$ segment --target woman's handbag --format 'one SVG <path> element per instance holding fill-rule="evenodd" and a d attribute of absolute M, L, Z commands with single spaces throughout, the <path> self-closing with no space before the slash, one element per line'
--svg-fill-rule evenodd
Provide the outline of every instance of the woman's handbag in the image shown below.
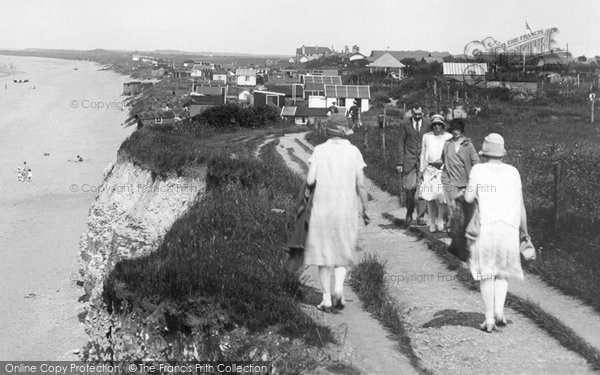
<path fill-rule="evenodd" d="M 293 228 L 289 235 L 288 241 L 286 245 L 288 256 L 285 267 L 289 272 L 297 272 L 304 264 L 304 254 L 306 238 L 308 233 L 310 216 L 314 194 L 315 185 L 310 186 L 305 183 L 301 190 L 299 199 L 296 206 L 296 220 Z"/>
<path fill-rule="evenodd" d="M 529 236 L 524 236 L 526 237 L 521 238 L 520 247 L 520 252 L 525 260 L 528 261 L 532 261 L 536 259 L 536 251 L 533 245 Z"/>

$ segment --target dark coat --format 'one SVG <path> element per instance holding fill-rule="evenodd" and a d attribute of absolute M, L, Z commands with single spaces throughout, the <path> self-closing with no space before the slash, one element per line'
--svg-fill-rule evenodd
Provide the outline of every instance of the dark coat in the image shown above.
<path fill-rule="evenodd" d="M 400 134 L 398 148 L 398 157 L 399 159 L 397 165 L 402 165 L 404 174 L 414 169 L 418 169 L 418 167 L 421 152 L 423 135 L 431 130 L 431 123 L 429 119 L 423 118 L 419 133 L 416 132 L 413 125 L 412 118 L 400 120 Z"/>
<path fill-rule="evenodd" d="M 288 241 L 286 246 L 289 250 L 289 256 L 285 267 L 291 272 L 297 271 L 304 264 L 304 253 L 306 238 L 308 233 L 310 217 L 312 206 L 315 185 L 310 186 L 305 183 L 302 188 L 296 205 L 296 220 L 293 228 L 289 235 Z"/>

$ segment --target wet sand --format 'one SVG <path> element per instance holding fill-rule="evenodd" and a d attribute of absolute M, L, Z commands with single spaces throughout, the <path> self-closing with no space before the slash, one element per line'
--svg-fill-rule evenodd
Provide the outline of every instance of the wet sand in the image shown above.
<path fill-rule="evenodd" d="M 77 314 L 83 310 L 78 300 L 83 290 L 77 286 L 79 240 L 86 227 L 88 210 L 95 197 L 94 188 L 101 184 L 102 172 L 115 158 L 120 144 L 134 129 L 121 126 L 128 113 L 119 109 L 123 100 L 122 83 L 131 79 L 108 71 L 100 71 L 101 66 L 89 62 L 27 57 L 0 56 L 0 64 L 14 64 L 19 73 L 0 77 L 0 202 L 0 257 L 3 261 L 0 282 L 0 360 L 53 360 L 78 358 L 71 352 L 86 343 L 87 339 Z M 32 170 L 32 183 L 17 182 L 17 168 L 23 165 L 24 160 Z M 68 162 L 79 154 L 85 159 L 82 163 Z M 14 83 L 12 79 L 29 79 L 28 83 Z"/>

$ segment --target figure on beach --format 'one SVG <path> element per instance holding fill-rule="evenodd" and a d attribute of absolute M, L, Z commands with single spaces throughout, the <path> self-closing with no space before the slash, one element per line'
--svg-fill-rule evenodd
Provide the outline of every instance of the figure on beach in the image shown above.
<path fill-rule="evenodd" d="M 305 250 L 304 265 L 317 265 L 323 292 L 322 300 L 317 307 L 320 311 L 330 312 L 345 308 L 344 292 L 344 282 L 348 268 L 354 265 L 357 257 L 358 219 L 359 210 L 362 206 L 362 217 L 366 225 L 369 221 L 366 209 L 367 205 L 367 195 L 363 170 L 366 165 L 358 148 L 350 143 L 346 136 L 354 134 L 348 127 L 347 118 L 335 108 L 326 125 L 326 134 L 330 137 L 325 143 L 316 146 L 309 160 L 309 168 L 306 181 L 307 185 L 314 186 L 314 194 L 307 235 Z M 331 291 L 331 273 L 334 269 L 334 284 L 333 295 Z"/>
<path fill-rule="evenodd" d="M 17 181 L 20 182 L 26 182 L 27 177 L 28 173 L 28 168 L 27 163 L 25 160 L 23 163 L 23 166 L 17 168 Z"/>
<path fill-rule="evenodd" d="M 417 191 L 421 177 L 420 174 L 420 159 L 423 135 L 427 133 L 431 130 L 431 125 L 430 120 L 423 118 L 423 109 L 421 104 L 414 104 L 412 107 L 412 118 L 400 120 L 400 136 L 399 141 L 397 169 L 402 177 L 402 183 L 404 190 L 406 213 L 405 224 L 407 227 L 412 223 L 414 210 L 417 208 L 417 225 L 425 225 L 424 216 L 426 212 L 426 203 L 417 197 Z"/>
<path fill-rule="evenodd" d="M 424 134 L 420 159 L 420 172 L 422 176 L 422 181 L 419 190 L 419 197 L 426 201 L 428 206 L 429 222 L 429 228 L 430 232 L 445 231 L 444 217 L 445 211 L 445 200 L 441 178 L 443 165 L 442 158 L 442 154 L 445 142 L 453 136 L 444 130 L 446 124 L 442 115 L 434 114 L 431 119 L 433 131 Z"/>
<path fill-rule="evenodd" d="M 506 154 L 503 137 L 496 133 L 491 133 L 485 138 L 480 153 L 483 163 L 474 165 L 469 174 L 468 186 L 463 196 L 467 202 L 477 201 L 479 216 L 478 224 L 474 234 L 468 241 L 470 253 L 469 266 L 473 279 L 480 281 L 480 289 L 485 309 L 485 320 L 481 325 L 481 329 L 490 333 L 499 326 L 505 326 L 504 306 L 508 287 L 508 279 L 524 279 L 520 258 L 520 242 L 530 242 L 527 226 L 527 219 L 523 199 L 521 180 L 518 170 L 513 166 L 503 163 L 503 158 Z"/>
<path fill-rule="evenodd" d="M 26 182 L 32 182 L 32 173 L 31 169 L 28 169 L 27 173 Z"/>

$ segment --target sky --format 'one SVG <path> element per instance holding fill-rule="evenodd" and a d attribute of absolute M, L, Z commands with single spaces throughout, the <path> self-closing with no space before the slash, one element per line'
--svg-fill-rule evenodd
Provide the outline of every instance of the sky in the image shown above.
<path fill-rule="evenodd" d="M 555 37 L 558 47 L 569 50 L 575 56 L 600 56 L 600 0 L 303 0 L 101 0 L 0 0 L 0 49 L 40 48 L 89 50 L 97 48 L 138 51 L 168 50 L 226 52 L 294 56 L 296 48 L 302 46 L 333 46 L 336 51 L 356 44 L 366 56 L 373 50 L 412 50 L 445 51 L 455 54 L 463 53 L 466 43 L 492 36 L 501 43 L 526 33 L 526 22 L 533 31 L 554 27 L 560 31 Z"/>

